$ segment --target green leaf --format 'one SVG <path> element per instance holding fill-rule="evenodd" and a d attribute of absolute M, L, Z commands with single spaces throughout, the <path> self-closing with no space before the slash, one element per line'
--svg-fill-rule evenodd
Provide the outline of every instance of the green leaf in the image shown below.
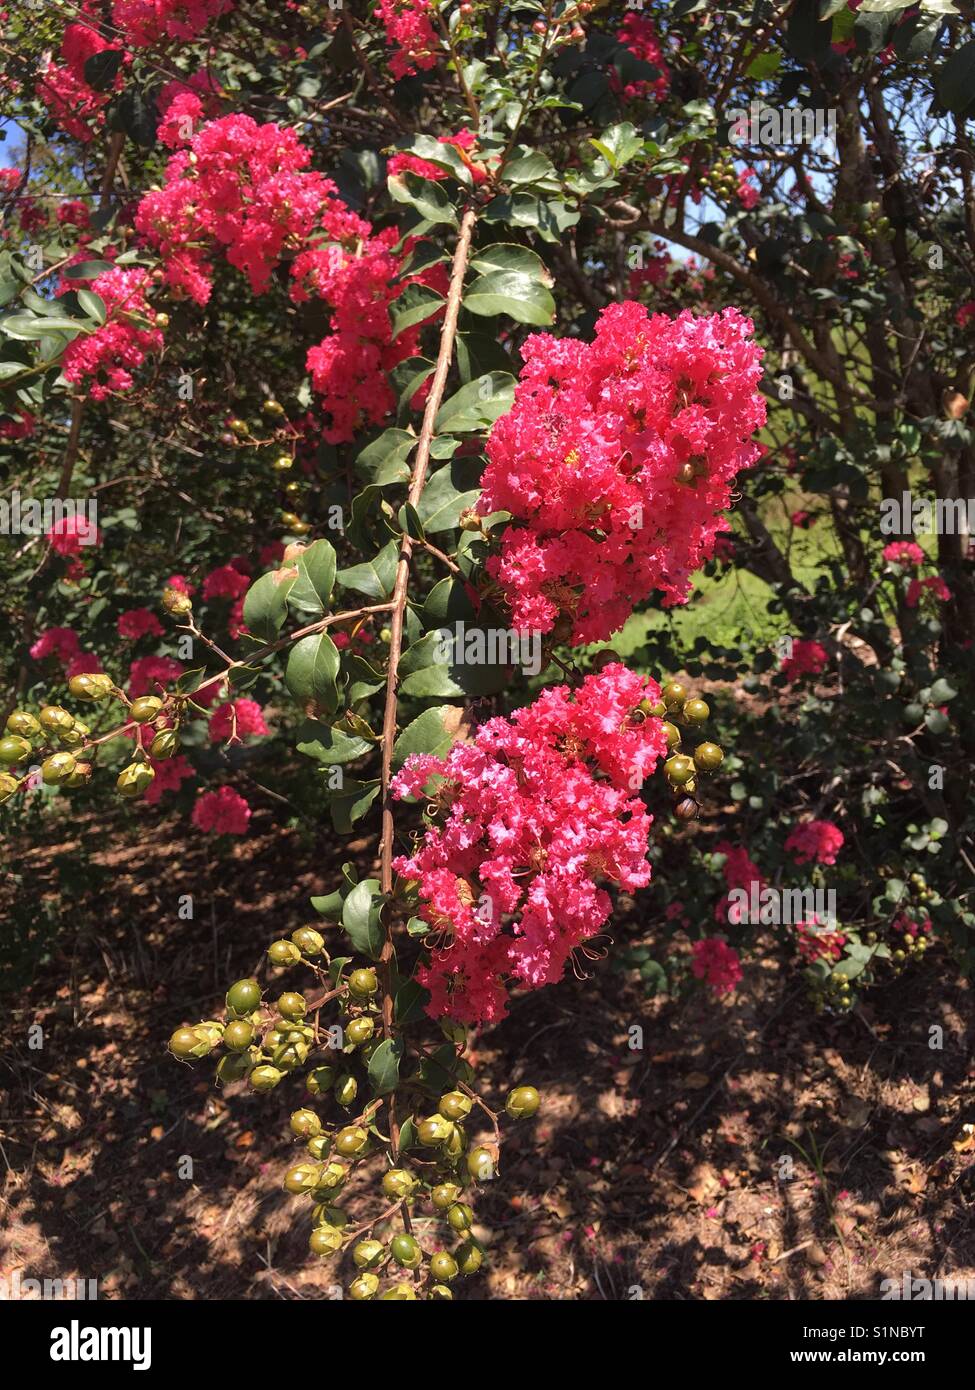
<path fill-rule="evenodd" d="M 598 139 L 591 139 L 590 143 L 606 158 L 614 172 L 634 157 L 643 147 L 643 140 L 630 122 L 625 122 L 609 127 Z"/>
<path fill-rule="evenodd" d="M 340 918 L 343 902 L 343 895 L 339 890 L 329 894 L 310 897 L 310 904 L 315 911 L 324 916 L 334 919 Z"/>
<path fill-rule="evenodd" d="M 947 110 L 955 114 L 963 114 L 975 99 L 975 40 L 970 40 L 952 53 L 938 73 L 936 83 L 938 97 Z"/>
<path fill-rule="evenodd" d="M 553 279 L 541 258 L 533 250 L 514 243 L 495 243 L 472 253 L 469 264 L 472 269 L 484 275 L 499 271 L 515 271 L 539 280 L 549 287 L 553 285 Z"/>
<path fill-rule="evenodd" d="M 555 315 L 555 302 L 549 290 L 537 280 L 519 271 L 502 271 L 498 270 L 477 278 L 464 295 L 463 306 L 468 312 L 483 316 L 507 315 L 517 321 L 537 326 L 546 326 L 553 322 Z"/>
<path fill-rule="evenodd" d="M 467 166 L 454 145 L 448 144 L 426 134 L 417 134 L 409 141 L 400 142 L 396 148 L 424 160 L 450 175 L 468 188 L 472 182 L 472 177 Z"/>
<path fill-rule="evenodd" d="M 83 66 L 85 82 L 97 92 L 106 92 L 112 85 L 119 72 L 124 54 L 120 49 L 105 49 L 87 58 Z"/>
<path fill-rule="evenodd" d="M 462 512 L 473 507 L 480 496 L 480 480 L 484 462 L 478 457 L 453 458 L 447 465 L 432 474 L 419 500 L 418 513 L 426 532 L 432 534 L 457 527 Z"/>
<path fill-rule="evenodd" d="M 99 295 L 88 289 L 80 289 L 77 293 L 79 305 L 92 321 L 99 325 L 103 325 L 107 318 L 107 311 L 104 301 Z"/>
<path fill-rule="evenodd" d="M 397 738 L 393 751 L 393 768 L 399 770 L 410 755 L 417 754 L 427 754 L 442 758 L 449 750 L 455 740 L 455 733 L 445 726 L 445 718 L 456 724 L 457 706 L 446 705 L 427 709 L 409 724 Z"/>
<path fill-rule="evenodd" d="M 383 601 L 391 595 L 394 584 L 399 555 L 399 543 L 391 540 L 372 560 L 337 572 L 336 581 L 344 588 L 353 590 L 377 601 Z"/>
<path fill-rule="evenodd" d="M 134 87 L 129 87 L 121 96 L 116 104 L 113 119 L 113 128 L 121 129 L 139 146 L 150 150 L 155 144 L 159 115 L 154 96 L 143 93 Z"/>
<path fill-rule="evenodd" d="M 393 483 L 410 481 L 411 471 L 407 460 L 417 442 L 417 436 L 405 430 L 391 428 L 386 430 L 375 440 L 363 449 L 356 458 L 356 470 L 370 482 L 378 486 L 387 486 Z"/>
<path fill-rule="evenodd" d="M 328 634 L 324 632 L 310 635 L 297 642 L 291 650 L 286 668 L 285 681 L 290 692 L 298 702 L 313 701 L 330 713 L 338 706 L 338 693 L 336 680 L 340 667 L 340 658 L 338 650 Z"/>
<path fill-rule="evenodd" d="M 514 398 L 515 380 L 510 374 L 501 372 L 488 372 L 465 385 L 442 405 L 436 417 L 435 428 L 438 433 L 468 433 L 480 430 L 504 414 L 511 408 Z"/>
<path fill-rule="evenodd" d="M 458 225 L 454 210 L 447 194 L 440 184 L 422 178 L 406 171 L 388 177 L 389 193 L 395 202 L 412 206 L 426 222 L 447 224 L 454 227 Z"/>
<path fill-rule="evenodd" d="M 930 690 L 929 695 L 931 702 L 935 704 L 945 703 L 954 698 L 958 692 L 945 678 L 939 677 L 933 684 Z"/>
<path fill-rule="evenodd" d="M 399 1072 L 404 1046 L 401 1039 L 386 1038 L 373 1052 L 368 1062 L 368 1075 L 374 1096 L 383 1096 L 395 1090 L 399 1080 Z"/>
<path fill-rule="evenodd" d="M 364 816 L 379 794 L 382 787 L 378 778 L 362 782 L 346 778 L 341 789 L 330 794 L 329 808 L 336 834 L 351 835 L 355 823 Z"/>
<path fill-rule="evenodd" d="M 67 318 L 54 318 L 47 316 L 23 314 L 13 316 L 0 320 L 0 328 L 9 336 L 20 339 L 39 339 L 51 334 L 62 334 L 72 337 L 83 331 L 83 325 L 80 321 Z"/>
<path fill-rule="evenodd" d="M 342 764 L 363 756 L 371 751 L 375 744 L 359 736 L 352 736 L 342 730 L 316 720 L 308 719 L 300 726 L 296 734 L 296 747 L 299 752 L 322 764 L 329 765 Z"/>
<path fill-rule="evenodd" d="M 113 263 L 101 260 L 86 261 L 64 268 L 60 273 L 66 280 L 93 280 L 106 271 L 113 269 Z"/>
<path fill-rule="evenodd" d="M 533 152 L 511 160 L 505 164 L 502 173 L 502 181 L 515 184 L 533 184 L 543 179 L 556 177 L 556 170 L 550 160 L 538 151 Z"/>
<path fill-rule="evenodd" d="M 426 1005 L 430 998 L 429 992 L 415 980 L 406 980 L 397 991 L 394 1000 L 394 1020 L 401 1025 L 409 1024 L 423 1018 Z"/>
<path fill-rule="evenodd" d="M 378 960 L 385 938 L 381 917 L 383 901 L 379 880 L 371 878 L 356 884 L 345 898 L 342 909 L 342 924 L 355 950 Z"/>
<path fill-rule="evenodd" d="M 408 501 L 401 506 L 397 515 L 398 523 L 404 533 L 414 540 L 423 541 L 425 537 L 424 527 L 416 508 Z"/>
<path fill-rule="evenodd" d="M 245 596 L 242 615 L 244 624 L 255 637 L 264 642 L 272 642 L 280 631 L 287 613 L 287 601 L 292 581 L 279 582 L 273 572 L 260 577 L 249 589 Z"/>
<path fill-rule="evenodd" d="M 333 591 L 336 574 L 336 556 L 334 548 L 328 540 L 322 538 L 312 543 L 297 559 L 298 576 L 291 585 L 287 598 L 288 604 L 297 614 L 321 615 L 326 611 Z"/>
<path fill-rule="evenodd" d="M 432 289 L 421 284 L 410 284 L 390 305 L 390 315 L 392 326 L 392 335 L 394 339 L 407 329 L 430 318 L 445 301 L 441 295 Z"/>

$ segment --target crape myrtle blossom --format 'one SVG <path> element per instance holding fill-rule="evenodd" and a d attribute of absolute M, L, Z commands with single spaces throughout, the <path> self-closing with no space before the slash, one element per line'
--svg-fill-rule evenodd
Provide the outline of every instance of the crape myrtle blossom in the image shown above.
<path fill-rule="evenodd" d="M 732 993 L 741 979 L 742 971 L 737 951 L 719 937 L 701 939 L 693 944 L 691 970 L 695 978 L 705 981 L 716 996 Z"/>
<path fill-rule="evenodd" d="M 198 829 L 206 833 L 246 835 L 252 812 L 250 806 L 244 798 L 229 787 L 223 786 L 217 790 L 206 792 L 197 799 L 192 816 L 192 824 Z"/>
<path fill-rule="evenodd" d="M 234 9 L 236 0 L 115 0 L 112 13 L 114 25 L 123 32 L 127 43 L 133 46 L 147 47 L 167 39 L 192 40 L 202 33 L 212 21 Z"/>
<path fill-rule="evenodd" d="M 533 989 L 558 980 L 572 951 L 601 929 L 612 907 L 608 893 L 596 884 L 601 879 L 632 889 L 649 883 L 651 870 L 645 854 L 651 820 L 637 792 L 667 749 L 661 721 L 640 712 L 641 701 L 657 702 L 660 688 L 617 662 L 586 678 L 579 688 L 549 687 L 529 706 L 485 723 L 470 742 L 456 743 L 445 757 L 411 756 L 392 784 L 396 797 L 419 796 L 427 789 L 442 815 L 410 855 L 395 860 L 396 873 L 417 882 L 423 919 L 430 925 L 431 962 L 416 975 L 432 996 L 428 1012 L 468 1023 L 496 1020 L 505 1014 L 508 980 Z"/>
<path fill-rule="evenodd" d="M 759 451 L 749 436 L 765 422 L 765 403 L 759 391 L 761 351 L 752 339 L 752 323 L 735 309 L 700 317 L 686 310 L 673 319 L 630 300 L 604 309 L 597 321 L 593 343 L 535 333 L 522 347 L 524 362 L 511 411 L 496 422 L 489 438 L 479 513 L 508 511 L 512 518 L 503 535 L 500 553 L 488 560 L 488 573 L 500 583 L 517 629 L 564 634 L 574 644 L 603 640 L 623 625 L 634 605 L 659 588 L 667 605 L 686 602 L 692 572 L 712 555 L 736 474 L 755 460 Z"/>
<path fill-rule="evenodd" d="M 815 860 L 818 864 L 835 865 L 837 854 L 844 842 L 844 834 L 833 822 L 814 820 L 809 820 L 795 825 L 785 842 L 785 851 L 792 853 L 797 866 Z"/>
<path fill-rule="evenodd" d="M 434 12 L 429 0 L 379 0 L 378 13 L 386 32 L 386 44 L 394 50 L 389 57 L 390 72 L 396 79 L 413 75 L 419 70 L 426 71 L 435 66 L 440 43 L 431 21 Z"/>
<path fill-rule="evenodd" d="M 828 663 L 828 654 L 821 644 L 808 639 L 795 639 L 792 644 L 791 654 L 783 659 L 780 670 L 782 674 L 790 684 L 804 675 L 815 675 L 820 673 Z"/>
<path fill-rule="evenodd" d="M 149 275 L 144 270 L 113 268 L 98 275 L 91 283 L 90 288 L 105 304 L 106 321 L 90 334 L 82 333 L 67 344 L 62 357 L 62 370 L 67 380 L 78 385 L 87 384 L 92 400 L 102 400 L 112 394 L 128 389 L 133 383 L 131 370 L 140 367 L 149 353 L 162 351 L 163 334 L 154 327 L 155 315 L 146 302 L 145 293 L 150 283 Z"/>

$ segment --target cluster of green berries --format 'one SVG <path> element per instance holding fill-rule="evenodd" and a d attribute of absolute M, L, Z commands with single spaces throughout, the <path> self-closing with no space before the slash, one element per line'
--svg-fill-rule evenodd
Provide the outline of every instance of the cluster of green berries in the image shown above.
<path fill-rule="evenodd" d="M 494 1177 L 499 1154 L 495 1143 L 469 1147 L 465 1124 L 477 1099 L 464 1082 L 440 1095 L 434 1114 L 409 1116 L 400 1127 L 398 1157 L 375 1121 L 384 1101 L 372 1099 L 359 1114 L 351 1113 L 361 1092 L 355 1066 L 365 1067 L 382 1041 L 378 975 L 373 967 L 360 967 L 336 978 L 341 1031 L 329 1028 L 324 1046 L 336 1060 L 319 1061 L 323 1041 L 318 1026 L 307 1023 L 308 1005 L 303 994 L 286 990 L 269 1006 L 256 979 L 239 979 L 226 991 L 226 1020 L 213 1019 L 176 1029 L 169 1041 L 170 1052 L 182 1060 L 200 1059 L 223 1048 L 216 1072 L 220 1082 L 247 1081 L 255 1092 L 270 1091 L 305 1063 L 308 1102 L 290 1116 L 290 1133 L 305 1144 L 307 1157 L 289 1166 L 283 1178 L 286 1191 L 312 1199 L 313 1217 L 309 1248 L 319 1258 L 350 1251 L 356 1273 L 347 1291 L 352 1299 L 450 1299 L 452 1280 L 479 1270 L 484 1251 L 471 1233 L 475 1214 L 464 1198 L 466 1188 Z M 387 1157 L 380 1184 L 387 1207 L 373 1223 L 347 1235 L 348 1218 L 339 1201 L 356 1166 L 383 1153 Z M 272 944 L 267 952 L 272 966 L 313 965 L 320 976 L 330 963 L 321 933 L 305 926 Z M 458 1244 L 426 1253 L 412 1232 L 413 1214 L 426 1203 L 444 1225 L 447 1240 Z M 529 1118 L 539 1110 L 540 1098 L 534 1086 L 522 1085 L 510 1090 L 505 1109 L 511 1119 Z M 372 1234 L 402 1208 L 406 1229 L 380 1241 Z M 327 1123 L 314 1106 L 328 1104 L 344 1113 Z M 382 1276 L 395 1276 L 381 1293 Z"/>
<path fill-rule="evenodd" d="M 40 757 L 40 773 L 44 784 L 71 789 L 86 785 L 92 778 L 98 744 L 106 741 L 104 737 L 95 742 L 90 725 L 59 704 L 47 704 L 35 715 L 23 709 L 14 710 L 7 720 L 4 736 L 0 740 L 0 763 L 6 770 L 0 773 L 0 802 L 7 800 L 27 781 L 26 765 Z M 142 696 L 130 702 L 109 676 L 100 672 L 73 676 L 67 684 L 71 695 L 90 704 L 114 699 L 126 707 L 125 722 L 150 727 L 149 751 L 154 759 L 173 757 L 178 747 L 178 732 L 171 726 L 165 701 L 155 696 Z M 117 776 L 116 787 L 119 794 L 129 799 L 141 796 L 156 776 L 146 752 L 140 747 L 133 759 Z M 21 768 L 19 775 L 11 769 Z"/>
<path fill-rule="evenodd" d="M 691 755 L 682 751 L 684 732 L 695 734 L 710 717 L 710 708 L 704 700 L 695 696 L 679 681 L 671 680 L 662 687 L 660 703 L 646 702 L 646 713 L 662 719 L 668 747 L 668 756 L 664 766 L 664 773 L 675 800 L 675 813 L 680 820 L 695 820 L 701 808 L 697 799 L 700 775 L 711 775 L 720 768 L 725 755 L 721 747 L 710 741 L 698 742 Z"/>
<path fill-rule="evenodd" d="M 706 176 L 706 182 L 709 189 L 716 197 L 728 200 L 734 199 L 738 191 L 739 179 L 732 159 L 725 157 L 719 157 L 710 167 Z"/>

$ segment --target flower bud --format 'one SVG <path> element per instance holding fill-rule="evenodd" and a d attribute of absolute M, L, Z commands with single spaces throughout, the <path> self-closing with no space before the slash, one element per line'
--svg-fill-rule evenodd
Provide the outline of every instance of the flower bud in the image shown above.
<path fill-rule="evenodd" d="M 506 1112 L 510 1117 L 518 1119 L 531 1117 L 538 1111 L 540 1103 L 540 1097 L 536 1088 L 532 1086 L 521 1086 L 511 1090 L 506 1101 Z"/>
<path fill-rule="evenodd" d="M 178 617 L 186 616 L 192 612 L 192 600 L 189 595 L 178 589 L 167 587 L 162 593 L 162 606 L 170 615 Z"/>
<path fill-rule="evenodd" d="M 37 719 L 27 711 L 15 710 L 9 716 L 6 721 L 6 729 L 8 733 L 27 738 L 33 738 L 40 734 L 41 727 Z"/>
<path fill-rule="evenodd" d="M 116 787 L 120 795 L 128 799 L 134 799 L 142 796 L 154 779 L 156 771 L 147 763 L 135 762 L 124 768 L 116 780 Z"/>
<path fill-rule="evenodd" d="M 296 963 L 301 960 L 301 952 L 297 945 L 291 941 L 281 939 L 272 943 L 267 952 L 269 960 L 276 966 L 285 966 Z"/>
<path fill-rule="evenodd" d="M 382 1261 L 385 1254 L 385 1247 L 377 1240 L 369 1238 L 358 1242 L 353 1250 L 353 1260 L 358 1269 L 367 1270 L 377 1267 Z"/>
<path fill-rule="evenodd" d="M 41 773 L 43 782 L 48 785 L 59 785 L 74 773 L 77 765 L 74 756 L 68 752 L 61 752 L 50 755 L 41 765 Z"/>
<path fill-rule="evenodd" d="M 33 751 L 31 744 L 25 738 L 14 735 L 7 735 L 0 739 L 0 763 L 9 766 L 14 765 L 25 760 L 30 757 Z"/>
<path fill-rule="evenodd" d="M 155 735 L 150 746 L 150 752 L 153 758 L 160 760 L 164 760 L 173 756 L 179 747 L 179 737 L 175 729 L 164 729 Z"/>

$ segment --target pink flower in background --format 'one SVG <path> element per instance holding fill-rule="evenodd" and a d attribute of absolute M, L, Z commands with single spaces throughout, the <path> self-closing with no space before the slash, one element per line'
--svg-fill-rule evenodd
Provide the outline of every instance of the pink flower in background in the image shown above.
<path fill-rule="evenodd" d="M 91 290 L 103 300 L 107 316 L 106 322 L 90 334 L 81 334 L 68 343 L 63 355 L 62 366 L 65 377 L 74 384 L 87 384 L 93 400 L 103 400 L 108 396 L 128 389 L 133 383 L 132 371 L 141 366 L 148 353 L 162 351 L 163 334 L 154 327 L 155 314 L 146 301 L 145 294 L 151 282 L 147 271 L 114 268 L 99 274 L 91 284 Z"/>
<path fill-rule="evenodd" d="M 100 542 L 101 534 L 96 525 L 84 516 L 75 514 L 56 521 L 47 534 L 53 549 L 61 556 L 68 557 L 78 554 L 83 547 L 96 545 Z"/>
<path fill-rule="evenodd" d="M 882 554 L 885 561 L 895 564 L 917 566 L 921 565 L 925 560 L 924 552 L 917 543 L 905 541 L 895 541 L 884 547 Z"/>
<path fill-rule="evenodd" d="M 812 861 L 822 864 L 831 865 L 835 864 L 837 854 L 844 842 L 844 834 L 833 822 L 814 820 L 809 820 L 798 824 L 793 828 L 785 842 L 785 850 L 792 853 L 796 863 L 800 865 Z"/>
<path fill-rule="evenodd" d="M 616 35 L 617 42 L 627 48 L 636 58 L 657 68 L 661 76 L 651 80 L 639 80 L 624 86 L 615 68 L 610 69 L 609 79 L 611 90 L 620 93 L 625 101 L 653 96 L 657 101 L 666 96 L 670 83 L 670 75 L 663 59 L 663 55 L 652 20 L 645 16 L 629 13 L 625 17 Z"/>
<path fill-rule="evenodd" d="M 65 678 L 69 680 L 76 675 L 85 674 L 97 674 L 104 670 L 100 659 L 97 655 L 89 653 L 79 653 L 66 665 Z"/>
<path fill-rule="evenodd" d="M 223 599 L 235 600 L 241 597 L 250 586 L 250 580 L 231 564 L 227 564 L 210 572 L 203 581 L 202 592 L 204 600 Z"/>
<path fill-rule="evenodd" d="M 156 774 L 143 796 L 144 801 L 149 804 L 157 804 L 166 792 L 179 790 L 183 781 L 195 777 L 195 772 L 184 756 L 180 755 L 172 758 L 161 760 L 149 759 Z"/>
<path fill-rule="evenodd" d="M 915 578 L 910 581 L 905 597 L 905 602 L 908 608 L 915 608 L 923 595 L 929 592 L 939 601 L 948 602 L 953 595 L 940 575 L 934 575 L 922 580 Z"/>
<path fill-rule="evenodd" d="M 133 699 L 149 693 L 155 693 L 158 686 L 165 686 L 169 683 L 177 680 L 184 672 L 183 664 L 174 658 L 165 656 L 148 656 L 134 660 L 130 666 L 128 682 L 128 695 Z"/>
<path fill-rule="evenodd" d="M 737 951 L 720 938 L 713 937 L 700 940 L 693 944 L 691 969 L 695 978 L 705 981 L 715 994 L 719 996 L 733 992 L 743 975 Z"/>
<path fill-rule="evenodd" d="M 825 649 L 817 642 L 805 639 L 795 639 L 792 644 L 792 655 L 783 659 L 780 670 L 790 683 L 802 676 L 819 674 L 828 663 L 828 655 Z"/>
<path fill-rule="evenodd" d="M 217 709 L 211 716 L 209 722 L 209 734 L 212 742 L 219 742 L 231 737 L 236 722 L 236 733 L 239 738 L 266 735 L 270 732 L 264 719 L 260 705 L 252 699 L 240 698 Z"/>
<path fill-rule="evenodd" d="M 65 665 L 80 652 L 80 639 L 74 630 L 66 627 L 56 627 L 45 630 L 30 647 L 31 658 L 39 662 L 53 655 L 61 665 Z"/>
<path fill-rule="evenodd" d="M 389 70 L 396 79 L 415 74 L 419 70 L 428 70 L 435 66 L 437 54 L 440 50 L 440 42 L 431 20 L 433 11 L 429 0 L 379 0 L 378 12 L 385 29 L 387 45 L 397 50 L 389 57 Z"/>
<path fill-rule="evenodd" d="M 234 9 L 235 0 L 115 0 L 112 13 L 114 25 L 122 31 L 128 43 L 134 46 L 147 47 L 167 39 L 190 40 L 202 33 L 211 22 Z"/>
<path fill-rule="evenodd" d="M 223 786 L 218 790 L 205 793 L 198 798 L 192 816 L 192 824 L 202 832 L 235 835 L 246 835 L 252 810 L 244 798 L 227 786 Z"/>
<path fill-rule="evenodd" d="M 162 624 L 152 611 L 146 608 L 139 608 L 124 612 L 117 618 L 117 629 L 120 636 L 125 640 L 136 641 L 146 636 L 158 637 L 163 635 L 164 630 Z"/>

